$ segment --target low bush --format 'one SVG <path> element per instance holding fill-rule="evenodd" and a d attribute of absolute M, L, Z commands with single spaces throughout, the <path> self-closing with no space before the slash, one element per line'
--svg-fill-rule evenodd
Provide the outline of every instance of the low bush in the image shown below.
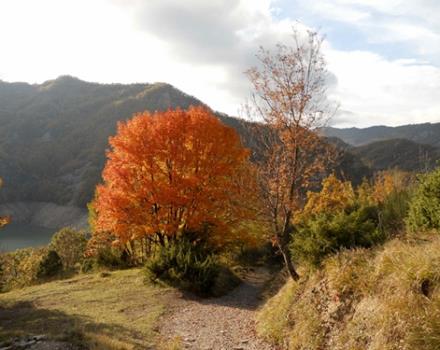
<path fill-rule="evenodd" d="M 208 295 L 212 293 L 217 278 L 220 270 L 220 266 L 215 255 L 209 252 L 207 245 L 199 242 L 198 244 L 188 239 L 182 238 L 183 239 L 170 241 L 164 246 L 158 246 L 154 255 L 145 263 L 145 274 L 147 279 L 154 282 L 160 280 L 177 287 L 202 295 Z"/>
<path fill-rule="evenodd" d="M 49 250 L 42 258 L 39 264 L 38 269 L 36 275 L 37 279 L 43 279 L 53 277 L 61 273 L 63 269 L 62 261 L 60 257 L 55 250 Z"/>
<path fill-rule="evenodd" d="M 283 261 L 281 256 L 278 252 L 275 246 L 270 242 L 266 242 L 261 245 L 248 247 L 246 246 L 241 249 L 233 255 L 232 259 L 236 262 L 243 266 L 267 265 L 276 267 L 281 268 L 283 264 Z"/>
<path fill-rule="evenodd" d="M 118 248 L 109 246 L 110 247 L 103 247 L 97 250 L 96 254 L 94 257 L 94 261 L 95 267 L 100 268 L 106 268 L 110 269 L 125 268 L 129 267 L 131 265 L 128 254 L 125 251 Z"/>
<path fill-rule="evenodd" d="M 16 288 L 24 287 L 35 284 L 62 273 L 62 265 L 61 260 L 57 253 L 46 248 L 26 248 L 2 254 L 3 272 L 0 282 L 3 291 L 7 291 Z"/>
<path fill-rule="evenodd" d="M 358 206 L 351 209 L 334 213 L 324 213 L 318 214 L 296 225 L 296 229 L 293 235 L 291 246 L 292 255 L 297 261 L 309 263 L 315 266 L 319 265 L 325 257 L 342 249 L 349 249 L 357 247 L 370 247 L 385 240 L 386 236 L 385 232 L 379 228 L 379 219 L 377 206 Z"/>
<path fill-rule="evenodd" d="M 408 217 L 406 221 L 409 230 L 413 232 L 420 230 L 429 230 L 431 229 L 440 230 L 440 167 L 428 174 L 419 177 L 419 184 L 410 202 L 409 207 Z"/>
<path fill-rule="evenodd" d="M 390 235 L 394 235 L 399 233 L 403 231 L 405 227 L 405 221 L 408 215 L 409 205 L 411 197 L 411 189 L 405 189 L 407 190 L 394 191 L 390 193 L 378 207 L 379 211 L 380 225 L 383 230 L 387 231 Z"/>
<path fill-rule="evenodd" d="M 107 246 L 109 247 L 100 247 L 99 249 L 95 250 L 94 255 L 86 256 L 82 261 L 80 267 L 80 272 L 86 273 L 97 270 L 106 269 L 114 270 L 115 269 L 124 269 L 130 267 L 131 265 L 130 261 L 129 261 L 125 252 L 115 247 Z"/>
<path fill-rule="evenodd" d="M 71 228 L 67 227 L 60 230 L 54 234 L 49 245 L 49 249 L 57 253 L 62 262 L 63 266 L 65 270 L 71 270 L 80 265 L 83 261 L 86 248 L 87 244 L 87 240 L 85 232 L 75 230 Z"/>

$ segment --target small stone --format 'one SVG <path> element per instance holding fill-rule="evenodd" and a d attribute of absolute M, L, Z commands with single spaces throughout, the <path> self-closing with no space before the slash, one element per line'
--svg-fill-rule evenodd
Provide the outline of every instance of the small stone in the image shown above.
<path fill-rule="evenodd" d="M 33 340 L 39 341 L 44 340 L 46 339 L 46 335 L 37 335 L 33 337 Z"/>

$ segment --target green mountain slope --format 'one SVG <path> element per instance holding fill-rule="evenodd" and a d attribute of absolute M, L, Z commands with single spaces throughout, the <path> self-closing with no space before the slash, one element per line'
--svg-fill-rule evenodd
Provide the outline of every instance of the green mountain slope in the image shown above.
<path fill-rule="evenodd" d="M 101 84 L 85 82 L 69 76 L 65 76 L 39 85 L 0 82 L 0 162 L 0 175 L 6 182 L 1 194 L 0 201 L 41 201 L 82 206 L 92 198 L 94 185 L 100 180 L 100 175 L 105 159 L 105 152 L 109 136 L 114 134 L 117 121 L 129 119 L 134 113 L 146 110 L 153 111 L 177 107 L 186 108 L 192 105 L 202 105 L 201 101 L 180 91 L 166 83 L 124 85 L 120 84 Z M 223 122 L 240 129 L 241 121 L 219 114 Z"/>
<path fill-rule="evenodd" d="M 362 160 L 368 167 L 374 171 L 383 170 L 396 167 L 408 171 L 424 171 L 433 169 L 436 165 L 438 160 L 440 160 L 440 149 L 432 146 L 418 143 L 409 140 L 401 139 L 393 139 L 382 141 L 374 142 L 367 145 L 352 148 L 351 152 Z"/>
<path fill-rule="evenodd" d="M 0 193 L 0 203 L 21 201 L 28 202 L 49 202 L 64 205 L 83 207 L 92 198 L 95 185 L 100 181 L 100 174 L 105 161 L 105 151 L 108 146 L 108 137 L 115 133 L 117 122 L 131 117 L 134 113 L 146 110 L 152 111 L 178 107 L 186 108 L 192 105 L 203 105 L 201 101 L 180 91 L 172 86 L 164 83 L 146 84 L 102 84 L 86 82 L 69 76 L 62 76 L 57 79 L 34 85 L 23 83 L 0 83 L 0 175 L 6 182 Z M 336 138 L 329 139 L 345 152 L 339 161 L 339 170 L 346 179 L 358 183 L 363 177 L 372 175 L 373 171 L 397 166 L 409 170 L 421 170 L 425 168 L 427 154 L 430 166 L 438 157 L 438 152 L 432 147 L 418 145 L 414 142 L 392 141 L 391 145 L 385 142 L 356 148 L 351 146 L 343 133 L 341 137 L 346 143 Z M 217 112 L 218 117 L 225 123 L 235 128 L 241 135 L 246 146 L 254 149 L 254 157 L 258 157 L 258 150 L 256 146 L 254 124 Z"/>
<path fill-rule="evenodd" d="M 425 123 L 421 124 L 405 125 L 396 127 L 376 126 L 365 128 L 344 128 L 342 129 L 329 127 L 324 129 L 324 135 L 331 137 L 336 137 L 341 139 L 345 142 L 354 146 L 364 145 L 373 142 L 392 139 L 405 139 L 419 143 L 431 145 L 436 147 L 440 147 L 440 123 Z"/>

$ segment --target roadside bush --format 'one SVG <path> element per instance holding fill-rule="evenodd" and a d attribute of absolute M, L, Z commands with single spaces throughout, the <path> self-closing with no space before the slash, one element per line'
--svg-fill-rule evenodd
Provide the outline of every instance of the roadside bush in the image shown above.
<path fill-rule="evenodd" d="M 265 242 L 264 244 L 257 246 L 245 247 L 243 248 L 233 256 L 233 259 L 242 266 L 267 265 L 280 268 L 283 266 L 283 261 L 275 246 L 270 242 Z"/>
<path fill-rule="evenodd" d="M 379 208 L 380 224 L 382 228 L 391 234 L 395 234 L 403 230 L 405 226 L 405 221 L 408 215 L 409 205 L 411 197 L 411 189 L 406 189 L 408 190 L 393 191 L 385 198 L 383 202 L 379 204 Z"/>
<path fill-rule="evenodd" d="M 117 268 L 126 268 L 130 266 L 129 257 L 125 251 L 115 247 L 107 246 L 109 247 L 103 247 L 97 250 L 95 257 L 95 264 L 97 267 L 112 268 L 112 269 Z"/>
<path fill-rule="evenodd" d="M 410 231 L 416 231 L 419 229 L 427 230 L 432 229 L 440 230 L 440 167 L 430 173 L 419 177 L 419 185 L 416 190 L 415 193 L 410 202 L 408 216 L 406 223 Z"/>
<path fill-rule="evenodd" d="M 67 227 L 60 230 L 54 234 L 49 245 L 49 250 L 56 252 L 60 259 L 65 270 L 71 270 L 81 263 L 84 258 L 87 242 L 86 234 L 82 231 L 78 231 L 68 227 Z"/>
<path fill-rule="evenodd" d="M 43 256 L 41 261 L 40 261 L 36 276 L 38 279 L 42 279 L 56 276 L 62 272 L 63 268 L 62 260 L 61 259 L 57 252 L 53 250 L 49 250 L 45 256 Z"/>
<path fill-rule="evenodd" d="M 207 246 L 202 243 L 196 243 L 187 239 L 183 239 L 170 241 L 164 246 L 158 246 L 154 255 L 149 259 L 145 265 L 145 274 L 147 279 L 154 282 L 160 280 L 183 289 L 202 295 L 207 295 L 211 294 L 220 270 L 220 267 L 214 254 L 210 253 Z"/>
<path fill-rule="evenodd" d="M 358 247 L 370 247 L 385 240 L 386 234 L 378 226 L 379 220 L 377 207 L 373 206 L 359 206 L 346 211 L 340 211 L 334 214 L 322 213 L 310 218 L 296 226 L 291 245 L 292 254 L 298 261 L 309 263 L 317 267 L 325 257 L 342 249 L 348 249 Z"/>
<path fill-rule="evenodd" d="M 15 251 L 2 254 L 3 266 L 3 277 L 0 283 L 4 292 L 16 288 L 24 287 L 35 284 L 48 277 L 52 277 L 61 272 L 62 266 L 60 259 L 55 252 L 51 251 L 46 248 L 27 248 L 23 249 L 19 249 Z"/>
<path fill-rule="evenodd" d="M 123 269 L 132 266 L 128 256 L 127 256 L 126 252 L 116 247 L 108 246 L 102 246 L 94 250 L 94 255 L 89 255 L 82 259 L 80 267 L 80 271 L 84 273 L 90 272 L 97 269 Z"/>

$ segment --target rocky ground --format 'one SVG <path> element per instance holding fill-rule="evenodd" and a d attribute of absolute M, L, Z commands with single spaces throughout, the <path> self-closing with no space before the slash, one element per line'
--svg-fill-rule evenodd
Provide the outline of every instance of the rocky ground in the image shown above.
<path fill-rule="evenodd" d="M 220 298 L 201 299 L 182 295 L 178 298 L 171 312 L 166 314 L 163 319 L 160 333 L 165 342 L 180 341 L 184 349 L 205 350 L 254 350 L 271 350 L 275 348 L 256 337 L 255 330 L 255 314 L 261 302 L 260 295 L 264 284 L 270 277 L 269 272 L 261 267 L 247 273 L 242 284 L 230 293 Z"/>
<path fill-rule="evenodd" d="M 45 335 L 38 335 L 36 336 L 31 336 L 12 339 L 11 341 L 0 343 L 0 350 L 80 350 L 80 347 L 66 342 L 49 340 Z"/>

